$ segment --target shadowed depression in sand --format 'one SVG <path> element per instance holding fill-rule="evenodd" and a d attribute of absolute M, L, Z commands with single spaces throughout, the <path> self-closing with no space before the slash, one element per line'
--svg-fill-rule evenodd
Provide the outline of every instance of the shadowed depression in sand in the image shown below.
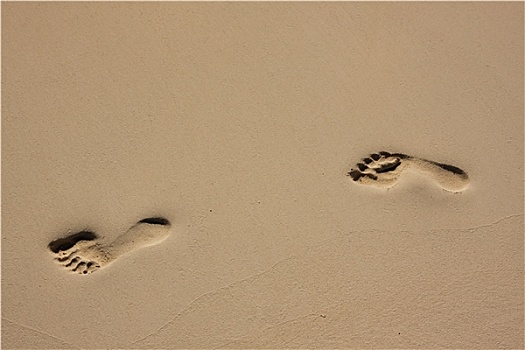
<path fill-rule="evenodd" d="M 452 192 L 459 192 L 464 190 L 468 187 L 470 180 L 466 172 L 457 167 L 450 165 L 436 162 L 399 153 L 390 153 L 385 151 L 381 151 L 362 159 L 362 162 L 356 164 L 357 169 L 352 169 L 347 175 L 351 177 L 353 181 L 360 184 L 384 188 L 388 188 L 392 187 L 398 183 L 400 179 L 400 175 L 407 169 L 412 169 L 431 178 L 441 186 L 445 190 Z"/>
<path fill-rule="evenodd" d="M 80 274 L 88 274 L 109 265 L 121 256 L 138 249 L 158 244 L 166 239 L 170 233 L 171 223 L 166 219 L 157 217 L 144 219 L 135 224 L 127 231 L 110 244 L 104 245 L 99 243 L 95 233 L 88 231 L 83 231 L 51 242 L 48 246 L 50 250 L 55 257 L 55 261 L 68 270 Z"/>

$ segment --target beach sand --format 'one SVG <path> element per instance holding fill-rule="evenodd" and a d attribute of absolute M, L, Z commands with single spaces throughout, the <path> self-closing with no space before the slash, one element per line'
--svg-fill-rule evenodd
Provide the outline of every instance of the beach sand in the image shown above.
<path fill-rule="evenodd" d="M 524 221 L 523 3 L 163 3 L 85 2 L 81 3 L 3 2 L 2 11 L 2 349 L 311 348 L 523 348 Z M 169 235 L 155 244 L 118 257 L 112 264 L 85 275 L 73 273 L 56 262 L 47 244 L 83 230 L 94 232 L 101 247 L 121 238 L 141 219 L 163 217 L 171 223 Z M 355 183 L 347 174 L 364 157 L 379 151 L 401 153 L 459 167 L 469 175 L 468 188 L 458 193 L 449 192 L 416 170 L 401 173 L 397 185 L 387 189 Z"/>

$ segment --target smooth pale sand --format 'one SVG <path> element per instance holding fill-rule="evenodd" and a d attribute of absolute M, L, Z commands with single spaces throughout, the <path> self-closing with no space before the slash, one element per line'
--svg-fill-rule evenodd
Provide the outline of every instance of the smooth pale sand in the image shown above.
<path fill-rule="evenodd" d="M 86 2 L 80 3 L 6 2 L 2 4 L 2 349 L 207 348 L 523 348 L 523 3 L 160 3 Z M 158 245 L 129 251 L 93 274 L 76 275 L 54 261 L 47 244 L 77 232 L 95 232 L 101 242 L 115 242 L 141 219 L 161 216 L 171 221 L 170 232 Z M 384 149 L 459 167 L 468 174 L 469 186 L 458 193 L 443 190 L 432 178 L 410 168 L 400 174 L 395 185 L 387 189 L 358 185 L 346 174 L 363 156 Z"/>

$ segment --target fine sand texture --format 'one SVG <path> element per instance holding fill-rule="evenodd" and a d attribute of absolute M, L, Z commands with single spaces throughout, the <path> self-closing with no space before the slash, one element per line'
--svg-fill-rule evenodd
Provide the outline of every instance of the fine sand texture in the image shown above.
<path fill-rule="evenodd" d="M 2 10 L 2 299 L 1 349 L 212 349 L 399 348 L 524 349 L 524 269 L 523 2 L 301 2 L 191 2 L 2 2 Z"/>

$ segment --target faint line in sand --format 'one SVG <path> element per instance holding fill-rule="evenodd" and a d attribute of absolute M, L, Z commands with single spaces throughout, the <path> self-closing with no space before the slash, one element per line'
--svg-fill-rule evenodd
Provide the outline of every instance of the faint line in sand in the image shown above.
<path fill-rule="evenodd" d="M 267 273 L 285 261 L 290 260 L 296 257 L 295 255 L 282 259 L 275 263 L 269 268 L 261 272 L 239 280 L 233 282 L 225 286 L 219 288 L 215 290 L 201 295 L 192 301 L 165 324 L 156 330 L 149 334 L 131 343 L 130 345 L 133 345 L 150 337 L 163 330 L 182 316 L 195 304 L 200 300 L 204 298 L 215 294 L 221 291 L 229 289 L 233 287 L 238 284 L 251 280 L 255 279 Z"/>
<path fill-rule="evenodd" d="M 11 320 L 5 317 L 2 317 L 3 322 L 4 320 L 14 324 L 18 326 L 37 333 L 47 336 L 53 339 L 61 342 L 70 346 L 74 349 L 80 350 L 82 349 L 58 337 L 52 335 L 43 331 L 36 329 L 20 323 Z"/>
<path fill-rule="evenodd" d="M 260 335 L 267 331 L 293 322 L 299 320 L 306 319 L 312 317 L 318 318 L 319 317 L 323 317 L 318 313 L 309 313 L 309 314 L 293 318 L 285 321 L 279 322 L 273 325 L 266 327 L 258 332 L 256 334 Z M 253 334 L 246 334 L 241 337 L 232 340 L 226 343 L 214 348 L 214 350 L 217 350 L 225 347 L 231 344 L 242 340 L 252 335 Z M 301 336 L 299 334 L 298 336 L 290 340 L 291 342 Z"/>
<path fill-rule="evenodd" d="M 358 230 L 347 233 L 338 232 L 335 236 L 328 238 L 304 249 L 299 253 L 280 260 L 272 265 L 271 267 L 263 271 L 239 280 L 233 282 L 225 286 L 217 288 L 213 291 L 203 294 L 193 300 L 170 320 L 156 330 L 141 338 L 129 344 L 129 345 L 133 345 L 150 337 L 161 331 L 167 327 L 189 311 L 195 304 L 205 297 L 213 295 L 221 291 L 226 290 L 248 281 L 256 279 L 266 274 L 285 262 L 296 258 L 304 254 L 310 250 L 326 244 L 336 239 L 349 234 L 362 234 L 368 232 L 379 231 L 372 229 L 370 230 Z M 478 229 L 490 227 L 503 221 L 518 217 L 523 217 L 525 214 L 512 214 L 501 218 L 491 223 L 468 228 L 441 228 L 427 230 L 431 232 L 442 231 L 458 231 L 469 232 L 478 230 Z M 421 230 L 399 230 L 391 233 L 393 234 L 397 233 L 416 232 Z M 283 322 L 290 322 L 291 320 Z M 230 342 L 225 344 L 226 345 L 232 342 Z"/>

